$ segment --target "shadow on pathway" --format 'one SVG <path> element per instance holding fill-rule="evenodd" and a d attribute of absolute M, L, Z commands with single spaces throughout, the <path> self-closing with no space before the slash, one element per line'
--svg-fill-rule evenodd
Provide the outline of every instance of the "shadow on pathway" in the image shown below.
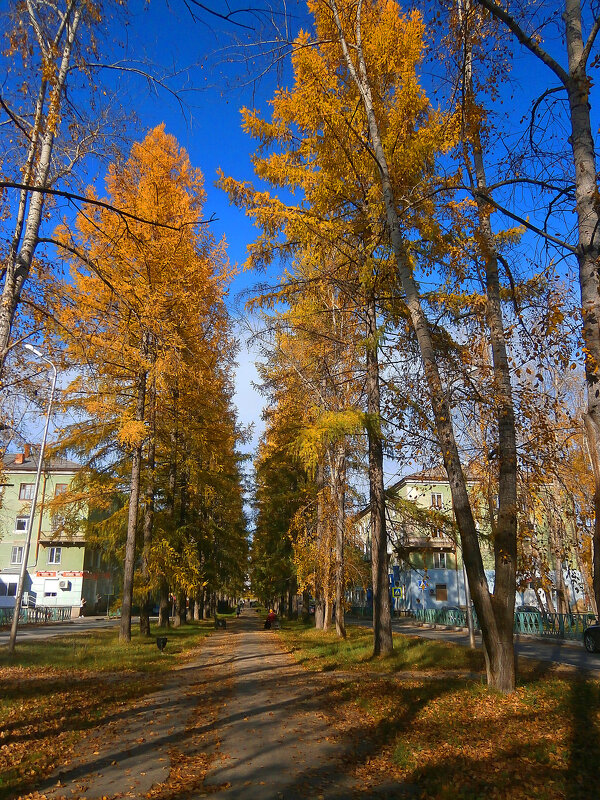
<path fill-rule="evenodd" d="M 54 800 L 61 798 L 155 798 L 159 800 L 179 800 L 216 795 L 221 800 L 339 800 L 343 798 L 414 797 L 414 787 L 387 784 L 362 792 L 346 767 L 356 745 L 340 739 L 328 724 L 326 713 L 328 695 L 336 678 L 304 671 L 281 645 L 276 633 L 263 630 L 260 620 L 252 611 L 247 611 L 205 640 L 200 653 L 193 661 L 171 672 L 165 686 L 100 728 L 82 742 L 80 758 L 62 768 L 38 788 L 39 795 Z"/>

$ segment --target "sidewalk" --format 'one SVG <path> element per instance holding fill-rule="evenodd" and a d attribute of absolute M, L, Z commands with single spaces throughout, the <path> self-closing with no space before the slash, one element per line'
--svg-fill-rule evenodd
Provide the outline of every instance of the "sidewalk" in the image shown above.
<path fill-rule="evenodd" d="M 248 608 L 239 619 L 228 621 L 228 629 L 214 631 L 193 661 L 171 672 L 165 686 L 130 709 L 116 709 L 111 720 L 82 742 L 80 756 L 59 770 L 30 797 L 41 800 L 151 797 L 157 800 L 179 800 L 216 795 L 224 800 L 338 800 L 354 798 L 407 797 L 412 788 L 388 784 L 363 792 L 347 774 L 345 759 L 350 755 L 349 746 L 327 723 L 327 696 L 335 677 L 304 671 L 282 647 L 275 631 L 265 631 L 257 614 Z"/>
<path fill-rule="evenodd" d="M 568 640 L 556 640 L 547 638 L 521 635 L 516 635 L 515 640 L 515 651 L 517 655 L 543 662 L 548 662 L 563 667 L 574 668 L 591 674 L 595 676 L 600 676 L 600 655 L 588 653 L 581 643 Z M 400 619 L 394 619 L 392 624 L 393 632 L 431 639 L 449 641 L 467 647 L 469 643 L 468 632 L 464 629 L 459 629 L 440 626 L 429 626 L 421 625 L 414 620 Z M 353 624 L 361 624 L 370 627 L 370 621 L 353 621 Z M 476 646 L 481 647 L 481 636 L 476 634 Z"/>

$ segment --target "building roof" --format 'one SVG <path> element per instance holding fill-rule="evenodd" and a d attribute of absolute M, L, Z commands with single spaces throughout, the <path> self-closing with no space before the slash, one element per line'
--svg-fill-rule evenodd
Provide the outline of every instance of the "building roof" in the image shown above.
<path fill-rule="evenodd" d="M 10 472 L 37 472 L 38 464 L 37 454 L 31 449 L 27 455 L 16 453 L 5 453 L 2 460 L 5 471 Z M 44 463 L 43 467 L 46 472 L 78 472 L 81 466 L 77 463 L 63 458 L 54 457 L 44 459 Z M 19 464 L 18 456 L 23 456 L 23 461 Z"/>

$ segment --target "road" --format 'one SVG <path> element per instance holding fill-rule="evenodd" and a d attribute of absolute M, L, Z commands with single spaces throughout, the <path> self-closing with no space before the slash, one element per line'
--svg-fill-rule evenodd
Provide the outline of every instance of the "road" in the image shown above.
<path fill-rule="evenodd" d="M 91 616 L 87 617 L 81 617 L 68 622 L 52 623 L 46 625 L 32 626 L 23 625 L 18 628 L 17 641 L 43 640 L 58 636 L 71 635 L 84 632 L 88 630 L 95 630 L 117 626 L 120 621 L 115 618 L 108 620 L 103 617 L 98 617 Z M 10 633 L 10 629 L 0 630 L 0 646 L 8 644 Z"/>
<path fill-rule="evenodd" d="M 515 649 L 518 656 L 530 658 L 545 662 L 570 666 L 600 677 L 600 654 L 591 654 L 586 651 L 582 643 L 574 642 L 566 642 L 523 636 L 515 636 Z M 394 620 L 392 624 L 394 632 L 417 636 L 430 639 L 435 639 L 452 642 L 467 647 L 469 643 L 468 633 L 464 630 L 448 630 L 441 628 L 430 628 L 422 627 L 410 620 Z M 349 624 L 361 624 L 371 627 L 368 621 L 347 620 Z M 481 648 L 481 636 L 476 636 L 477 646 Z"/>
<path fill-rule="evenodd" d="M 573 667 L 600 677 L 600 654 L 589 654 L 581 643 L 556 641 L 523 636 L 515 636 L 515 648 L 517 655 L 551 663 Z M 43 640 L 52 637 L 117 626 L 119 619 L 106 620 L 102 617 L 81 617 L 70 622 L 31 627 L 24 626 L 19 629 L 17 641 Z M 393 632 L 451 642 L 467 647 L 469 642 L 467 632 L 463 630 L 449 630 L 441 628 L 430 628 L 422 627 L 409 620 L 393 620 Z M 347 618 L 346 623 L 371 627 L 370 621 Z M 1 630 L 0 635 L 0 646 L 8 644 L 9 630 Z M 481 637 L 477 636 L 477 646 L 481 647 Z"/>

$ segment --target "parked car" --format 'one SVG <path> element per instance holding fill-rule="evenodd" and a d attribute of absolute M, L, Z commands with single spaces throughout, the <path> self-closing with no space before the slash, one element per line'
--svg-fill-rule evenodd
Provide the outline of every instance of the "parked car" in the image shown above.
<path fill-rule="evenodd" d="M 535 615 L 536 618 L 543 620 L 545 615 L 538 607 L 533 605 L 524 604 L 522 605 L 516 606 L 515 611 L 516 614 L 522 614 Z"/>
<path fill-rule="evenodd" d="M 515 608 L 515 612 L 528 613 L 541 613 L 540 610 L 537 606 L 530 605 L 524 604 L 526 605 L 520 605 Z"/>
<path fill-rule="evenodd" d="M 600 624 L 596 623 L 585 628 L 583 636 L 584 645 L 587 651 L 591 653 L 600 652 Z"/>

